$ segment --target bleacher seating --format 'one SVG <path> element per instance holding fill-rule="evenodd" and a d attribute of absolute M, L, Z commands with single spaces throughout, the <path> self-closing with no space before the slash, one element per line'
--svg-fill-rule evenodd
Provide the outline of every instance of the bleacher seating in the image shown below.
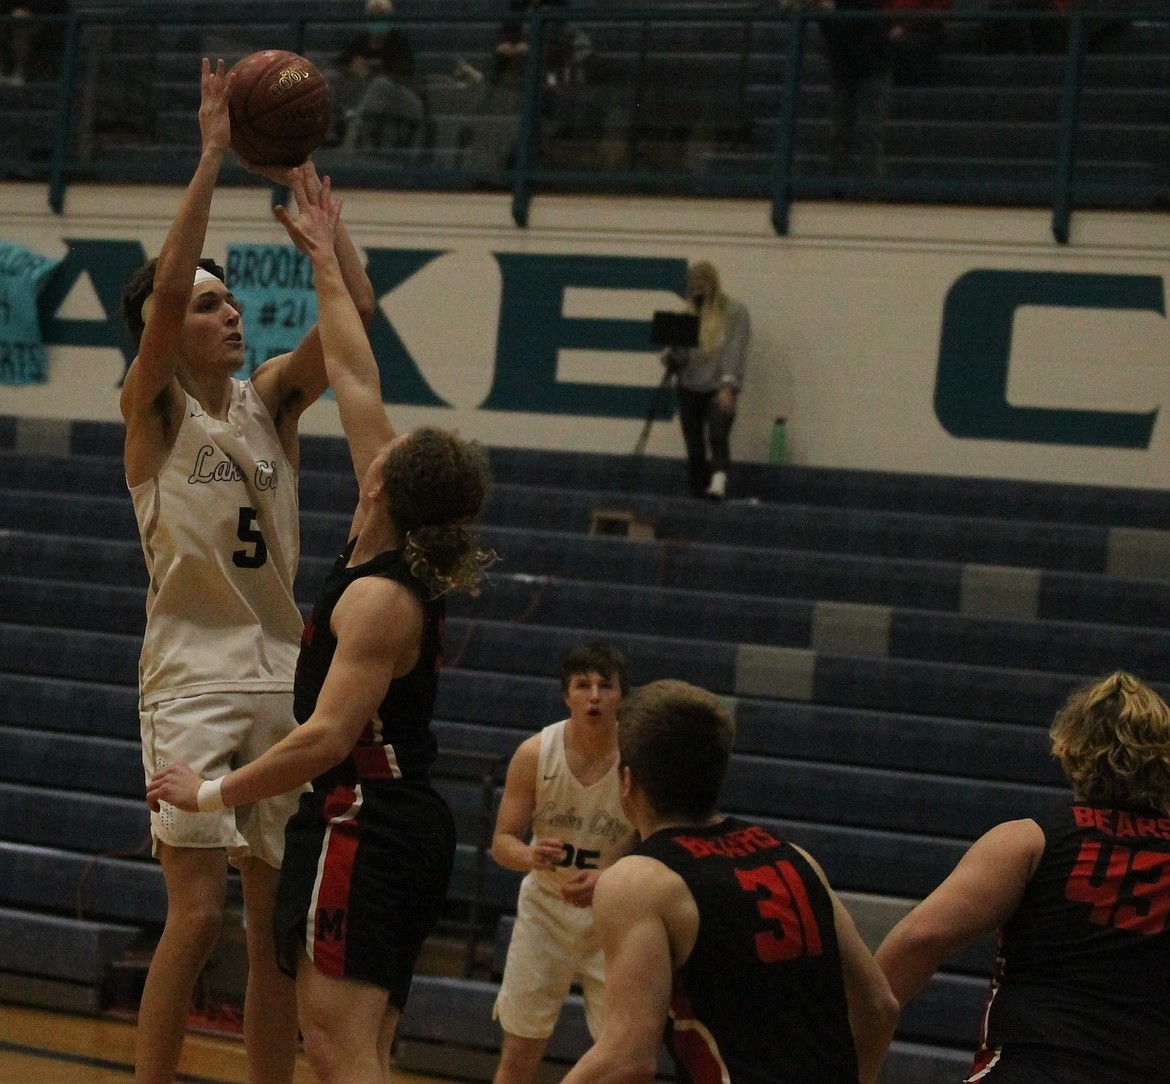
<path fill-rule="evenodd" d="M 783 112 L 790 25 L 761 15 L 761 4 L 705 4 L 736 16 L 730 23 L 684 17 L 690 5 L 639 5 L 681 11 L 678 20 L 648 23 L 615 20 L 622 4 L 579 3 L 574 16 L 593 42 L 584 84 L 545 88 L 536 166 L 552 171 L 575 170 L 661 174 L 665 186 L 767 194 Z M 319 3 L 203 0 L 179 6 L 167 0 L 136 4 L 134 33 L 102 31 L 100 21 L 126 6 L 83 0 L 74 9 L 89 22 L 81 40 L 82 81 L 74 104 L 73 149 L 87 168 L 134 178 L 182 176 L 197 146 L 198 60 L 208 52 L 232 62 L 255 48 L 295 46 L 327 69 L 353 32 L 362 3 L 349 0 L 331 7 L 324 22 Z M 1032 204 L 1049 200 L 1059 156 L 1066 58 L 1058 54 L 989 52 L 977 3 L 959 4 L 947 22 L 947 44 L 936 74 L 927 85 L 896 84 L 885 129 L 885 191 L 891 198 Z M 428 100 L 429 122 L 419 146 L 321 153 L 338 180 L 377 184 L 467 184 L 488 179 L 497 184 L 516 132 L 516 119 L 481 112 L 482 88 L 464 86 L 451 75 L 461 61 L 490 74 L 492 44 L 507 5 L 500 0 L 405 0 L 396 10 L 414 45 Z M 1085 62 L 1075 179 L 1091 187 L 1086 198 L 1118 205 L 1152 206 L 1170 183 L 1170 23 L 1141 19 L 1092 46 Z M 815 26 L 806 39 L 794 138 L 794 171 L 799 191 L 824 196 L 828 154 L 828 80 Z M 56 85 L 33 83 L 24 88 L 0 87 L 0 103 L 12 120 L 0 140 L 0 163 L 24 159 L 22 173 L 51 154 Z M 478 138 L 492 153 L 471 153 Z M 123 155 L 125 146 L 141 147 L 142 155 Z"/>
<path fill-rule="evenodd" d="M 818 856 L 872 942 L 949 871 L 972 839 L 999 820 L 1026 815 L 1063 786 L 1047 751 L 1046 725 L 1071 687 L 1114 667 L 1127 667 L 1166 691 L 1170 676 L 1170 540 L 1165 493 L 744 464 L 735 477 L 739 498 L 718 506 L 684 497 L 682 465 L 657 458 L 498 450 L 491 453 L 497 485 L 482 532 L 501 558 L 482 597 L 452 602 L 436 729 L 446 753 L 440 784 L 456 812 L 461 844 L 452 894 L 506 937 L 518 879 L 484 859 L 482 845 L 506 759 L 526 733 L 563 713 L 557 673 L 564 650 L 588 636 L 607 635 L 628 649 L 634 682 L 670 675 L 702 683 L 728 698 L 739 732 L 724 808 L 762 819 Z M 148 859 L 134 688 L 146 579 L 121 467 L 116 424 L 37 422 L 2 417 L 0 427 L 0 796 L 0 925 L 16 933 L 0 942 L 0 995 L 98 1008 L 119 954 L 148 940 L 164 913 L 161 875 Z M 497 1032 L 489 1017 L 494 975 L 421 977 L 403 1025 L 400 1060 L 417 1069 L 490 1075 Z M 958 957 L 907 1010 L 886 1079 L 925 1083 L 957 1070 L 972 1042 L 992 950 L 983 943 Z M 354 491 L 344 445 L 332 437 L 303 439 L 301 603 L 308 605 L 347 527 Z M 592 512 L 617 507 L 655 525 L 653 540 L 591 534 Z M 575 1000 L 549 1058 L 569 1061 L 585 1039 Z M 26 951 L 33 936 L 50 946 L 41 958 Z M 477 1022 L 451 1031 L 450 1016 Z"/>

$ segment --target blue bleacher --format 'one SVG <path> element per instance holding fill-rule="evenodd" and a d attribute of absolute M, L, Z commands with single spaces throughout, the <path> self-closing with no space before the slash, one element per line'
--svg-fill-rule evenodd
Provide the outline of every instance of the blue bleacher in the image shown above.
<path fill-rule="evenodd" d="M 439 784 L 455 811 L 461 841 L 451 899 L 474 903 L 505 939 L 518 880 L 478 851 L 502 781 L 499 768 L 531 728 L 564 713 L 557 671 L 563 652 L 586 637 L 608 636 L 629 651 L 635 682 L 669 674 L 705 684 L 726 697 L 737 715 L 738 739 L 725 797 L 726 809 L 755 817 L 815 853 L 861 920 L 874 928 L 941 881 L 974 837 L 1002 819 L 1025 815 L 1064 790 L 1045 736 L 1053 712 L 1074 685 L 1121 665 L 1168 690 L 1167 495 L 1118 489 L 751 465 L 738 468 L 737 487 L 752 497 L 714 505 L 684 496 L 681 465 L 673 460 L 499 449 L 491 451 L 497 486 L 481 533 L 501 557 L 481 598 L 453 600 L 435 726 L 447 755 Z M 56 949 L 46 954 L 41 980 L 100 997 L 102 969 L 158 926 L 164 907 L 158 867 L 149 860 L 134 691 L 144 614 L 145 571 L 122 475 L 119 426 L 0 420 L 0 812 L 0 923 L 81 944 L 71 972 Z M 986 985 L 986 944 L 958 956 L 907 1011 L 886 1079 L 913 1082 L 956 1069 L 970 1045 Z M 490 1003 L 494 981 L 421 975 L 403 1029 L 399 1063 L 450 1072 L 450 1059 L 468 1058 L 490 1075 L 498 1034 L 488 1018 L 459 1036 L 446 1034 L 444 1018 Z M 355 492 L 342 441 L 312 436 L 303 440 L 301 604 L 308 605 L 346 530 Z M 657 538 L 641 539 L 593 533 L 595 517 L 617 509 L 652 523 Z M 585 1040 L 577 1001 L 549 1058 L 570 1060 Z M 39 966 L 26 952 L 0 950 L 0 971 L 23 975 Z M 461 763 L 460 748 L 482 755 Z"/>
<path fill-rule="evenodd" d="M 551 169 L 601 169 L 617 184 L 625 170 L 647 170 L 686 190 L 767 193 L 781 115 L 791 26 L 759 4 L 705 4 L 731 15 L 730 21 L 662 15 L 652 22 L 617 19 L 629 7 L 605 3 L 580 5 L 572 15 L 593 41 L 585 85 L 546 89 L 542 108 L 546 126 L 535 164 Z M 1060 149 L 1065 59 L 1061 54 L 989 52 L 977 4 L 957 8 L 945 22 L 947 48 L 929 85 L 895 84 L 885 131 L 887 193 L 891 198 L 1035 204 L 1049 202 Z M 137 4 L 141 33 L 101 36 L 100 19 L 126 6 L 83 0 L 75 9 L 94 23 L 83 50 L 97 91 L 78 125 L 94 124 L 84 164 L 134 180 L 145 177 L 143 162 L 180 171 L 198 147 L 196 64 L 205 52 L 233 61 L 254 49 L 288 44 L 294 21 L 308 19 L 300 49 L 327 69 L 357 25 L 361 3 L 338 3 L 327 10 L 302 0 Z M 475 143 L 507 146 L 516 136 L 516 119 L 481 114 L 477 94 L 455 84 L 451 73 L 461 60 L 490 73 L 492 46 L 508 5 L 497 0 L 416 0 L 398 6 L 397 17 L 412 37 L 429 105 L 428 134 L 417 147 L 322 152 L 322 161 L 337 177 L 364 184 L 463 186 L 499 182 L 485 156 L 468 152 Z M 1137 20 L 1105 42 L 1093 43 L 1085 60 L 1075 178 L 1088 188 L 1082 202 L 1105 200 L 1121 206 L 1150 206 L 1170 180 L 1170 33 L 1163 22 Z M 827 72 L 814 19 L 805 44 L 794 144 L 794 175 L 814 197 L 827 167 L 829 97 Z M 0 103 L 12 122 L 0 140 L 0 169 L 7 156 L 41 162 L 50 154 L 56 87 L 35 83 L 23 88 L 0 87 Z M 112 78 L 130 69 L 135 80 Z M 679 6 L 652 4 L 643 11 Z M 128 144 L 144 153 L 125 155 Z"/>

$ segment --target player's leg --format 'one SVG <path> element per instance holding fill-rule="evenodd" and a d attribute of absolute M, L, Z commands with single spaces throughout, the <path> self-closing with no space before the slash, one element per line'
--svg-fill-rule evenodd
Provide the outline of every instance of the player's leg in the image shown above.
<path fill-rule="evenodd" d="M 555 892 L 542 888 L 535 879 L 524 878 L 517 902 L 517 914 L 508 948 L 501 985 L 493 1011 L 503 1030 L 500 1062 L 492 1084 L 529 1084 L 534 1079 L 575 975 L 579 941 L 590 919 L 590 911 L 565 904 Z"/>
<path fill-rule="evenodd" d="M 578 970 L 578 977 L 582 990 L 585 1012 L 586 1024 L 592 1038 L 596 1041 L 600 1035 L 604 1008 L 604 956 L 594 939 L 590 937 L 580 959 Z"/>
<path fill-rule="evenodd" d="M 248 973 L 244 1007 L 244 1039 L 250 1067 L 250 1077 L 254 1084 L 279 1084 L 292 1080 L 295 1064 L 297 1036 L 297 1009 L 295 982 L 277 968 L 273 936 L 273 911 L 279 871 L 257 858 L 244 858 L 236 862 L 240 868 L 247 925 L 246 934 Z"/>
<path fill-rule="evenodd" d="M 277 967 L 273 923 L 277 886 L 284 854 L 286 824 L 298 806 L 300 789 L 235 809 L 235 823 L 243 845 L 232 852 L 232 862 L 241 871 L 247 927 L 248 978 L 244 1006 L 244 1039 L 249 1059 L 251 1080 L 256 1084 L 286 1084 L 291 1081 L 295 1065 L 297 1028 L 295 983 Z M 249 763 L 295 728 L 290 693 L 251 693 L 238 696 L 233 715 L 247 722 L 239 738 L 238 763 Z"/>
<path fill-rule="evenodd" d="M 492 1084 L 530 1084 L 534 1080 L 542 1060 L 549 1038 L 527 1038 L 504 1031 L 499 1062 Z"/>
<path fill-rule="evenodd" d="M 401 1015 L 400 1011 L 393 1004 L 387 1003 L 377 1044 L 378 1063 L 385 1069 L 388 1081 L 390 1078 L 389 1068 L 393 1042 L 396 1032 L 396 1028 Z"/>
<path fill-rule="evenodd" d="M 366 982 L 323 974 L 302 954 L 297 970 L 297 1002 L 306 1054 L 312 1068 L 321 1084 L 386 1084 L 389 1080 L 389 1043 L 387 1028 L 391 1037 L 397 1014 L 389 1004 L 387 990 Z"/>
<path fill-rule="evenodd" d="M 156 846 L 164 874 L 167 896 L 167 913 L 164 928 L 150 964 L 139 1009 L 135 1059 L 136 1084 L 170 1084 L 174 1080 L 187 1024 L 193 988 L 218 939 L 226 893 L 227 860 L 225 850 L 174 847 L 159 841 Z"/>

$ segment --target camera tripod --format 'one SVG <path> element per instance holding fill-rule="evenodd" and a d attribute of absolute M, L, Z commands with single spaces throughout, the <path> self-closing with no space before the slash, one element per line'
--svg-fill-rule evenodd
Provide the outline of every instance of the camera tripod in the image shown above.
<path fill-rule="evenodd" d="M 651 400 L 640 435 L 636 443 L 632 454 L 636 456 L 643 454 L 648 441 L 653 421 L 658 417 L 668 401 L 671 380 L 677 373 L 677 367 L 672 361 L 665 364 L 663 376 Z"/>

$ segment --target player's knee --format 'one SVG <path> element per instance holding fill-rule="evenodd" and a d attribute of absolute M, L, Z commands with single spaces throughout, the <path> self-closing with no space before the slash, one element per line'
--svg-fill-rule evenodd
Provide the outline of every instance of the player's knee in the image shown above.
<path fill-rule="evenodd" d="M 355 1052 L 337 1040 L 337 1036 L 329 1029 L 310 1022 L 306 1023 L 302 1021 L 301 1030 L 305 1054 L 316 1077 L 323 1084 L 336 1080 L 343 1071 L 348 1072 L 354 1068 Z"/>
<path fill-rule="evenodd" d="M 223 911 L 218 901 L 211 901 L 193 897 L 168 906 L 167 923 L 190 943 L 206 946 L 209 952 L 219 938 L 223 923 Z"/>
<path fill-rule="evenodd" d="M 306 1057 L 317 1079 L 323 1082 L 332 1079 L 337 1070 L 337 1062 L 335 1050 L 318 1036 L 311 1037 L 311 1033 L 303 1032 L 302 1037 Z"/>

